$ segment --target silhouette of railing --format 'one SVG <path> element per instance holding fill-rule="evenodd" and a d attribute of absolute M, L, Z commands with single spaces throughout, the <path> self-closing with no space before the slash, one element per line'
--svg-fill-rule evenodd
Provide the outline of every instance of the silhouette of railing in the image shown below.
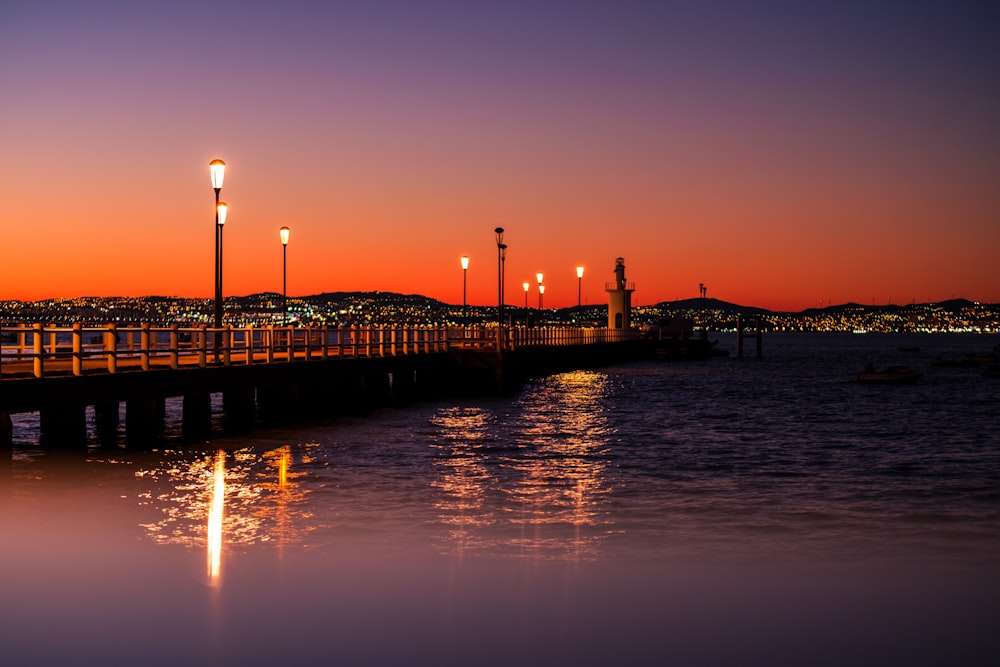
<path fill-rule="evenodd" d="M 387 326 L 245 327 L 156 327 L 146 324 L 121 328 L 115 325 L 89 326 L 78 323 L 71 326 L 24 325 L 0 328 L 0 377 L 45 377 L 51 375 L 78 375 L 127 371 L 278 363 L 343 358 L 358 358 L 446 352 L 452 347 L 513 349 L 534 346 L 578 345 L 634 340 L 637 334 L 628 330 L 570 327 L 504 327 L 498 336 L 497 326 L 468 326 L 460 327 L 391 325 Z"/>

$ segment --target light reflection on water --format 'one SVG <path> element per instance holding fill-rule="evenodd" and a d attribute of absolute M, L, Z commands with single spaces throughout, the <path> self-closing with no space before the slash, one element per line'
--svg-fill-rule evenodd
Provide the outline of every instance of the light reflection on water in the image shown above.
<path fill-rule="evenodd" d="M 601 508 L 601 498 L 610 491 L 602 478 L 604 467 L 602 439 L 608 428 L 603 399 L 607 376 L 601 372 L 579 371 L 556 376 L 545 381 L 544 388 L 529 389 L 522 398 L 517 423 L 508 425 L 521 434 L 514 442 L 491 442 L 491 429 L 499 428 L 490 412 L 480 407 L 452 406 L 439 408 L 431 417 L 431 423 L 439 428 L 435 465 L 442 473 L 430 483 L 442 493 L 435 503 L 441 524 L 452 527 L 448 536 L 458 554 L 472 553 L 529 556 L 535 558 L 578 561 L 598 559 L 601 540 L 611 531 L 612 520 Z"/>
<path fill-rule="evenodd" d="M 223 524 L 226 484 L 225 479 L 225 452 L 220 450 L 215 457 L 211 495 L 209 504 L 207 534 L 207 551 L 209 580 L 212 585 L 219 585 L 221 573 L 221 559 L 223 539 Z"/>
<path fill-rule="evenodd" d="M 228 550 L 273 544 L 281 555 L 286 546 L 299 544 L 312 528 L 304 504 L 307 492 L 297 480 L 304 474 L 292 470 L 292 447 L 285 445 L 258 453 L 249 447 L 228 452 L 221 450 L 192 459 L 188 457 L 170 458 L 150 466 L 141 466 L 133 473 L 140 486 L 134 495 L 147 513 L 153 513 L 157 520 L 140 523 L 150 540 L 161 545 L 178 545 L 206 551 L 209 584 L 221 585 L 223 555 Z M 300 460 L 309 462 L 307 446 L 300 449 Z"/>

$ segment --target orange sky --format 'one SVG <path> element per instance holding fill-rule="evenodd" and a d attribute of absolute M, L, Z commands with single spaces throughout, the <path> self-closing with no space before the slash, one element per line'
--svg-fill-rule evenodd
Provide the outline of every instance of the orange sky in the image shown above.
<path fill-rule="evenodd" d="M 272 9 L 179 2 L 149 11 L 112 1 L 86 8 L 54 1 L 0 9 L 0 145 L 0 223 L 3 227 L 0 298 L 32 300 L 59 296 L 152 294 L 206 297 L 213 293 L 214 210 L 207 163 L 216 157 L 226 161 L 225 294 L 281 290 L 280 226 L 289 225 L 288 290 L 291 296 L 352 289 L 418 293 L 453 303 L 462 302 L 461 254 L 470 255 L 469 303 L 486 305 L 496 301 L 497 254 L 492 228 L 506 227 L 508 303 L 524 303 L 521 283 L 544 271 L 547 307 L 576 305 L 576 265 L 584 265 L 583 303 L 604 303 L 616 256 L 624 257 L 637 305 L 697 296 L 702 282 L 711 298 L 787 311 L 847 301 L 908 303 L 960 297 L 999 302 L 1000 153 L 997 10 L 987 7 L 914 7 L 903 17 L 876 2 L 862 20 L 846 10 L 751 9 L 723 3 L 726 13 L 635 1 L 627 9 L 594 1 L 569 12 L 547 2 L 446 10 L 432 2 L 423 14 L 400 2 L 375 2 L 370 9 L 298 1 Z"/>

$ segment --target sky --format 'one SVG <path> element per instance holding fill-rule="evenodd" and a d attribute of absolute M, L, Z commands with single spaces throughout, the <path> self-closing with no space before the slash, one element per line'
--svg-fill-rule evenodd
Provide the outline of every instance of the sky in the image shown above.
<path fill-rule="evenodd" d="M 278 228 L 288 225 L 287 280 L 289 296 L 353 290 L 416 293 L 453 303 L 463 302 L 462 254 L 471 257 L 465 282 L 468 304 L 496 304 L 499 261 L 493 228 L 504 227 L 506 302 L 538 301 L 534 274 L 544 272 L 545 307 L 605 303 L 617 256 L 624 259 L 636 306 L 697 297 L 702 283 L 709 298 L 784 311 L 843 303 L 912 303 L 957 298 L 1000 303 L 1000 5 L 994 2 L 859 2 L 607 0 L 305 2 L 4 0 L 0 13 L 0 299 L 158 295 L 211 297 L 214 290 L 214 197 L 207 164 L 217 158 L 228 164 L 221 199 L 230 205 L 223 238 L 224 293 L 281 292 L 283 263 Z"/>

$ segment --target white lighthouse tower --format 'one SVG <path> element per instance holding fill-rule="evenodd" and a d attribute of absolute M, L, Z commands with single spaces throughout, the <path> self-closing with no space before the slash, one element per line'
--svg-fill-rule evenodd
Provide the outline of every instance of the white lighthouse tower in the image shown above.
<path fill-rule="evenodd" d="M 628 283 L 625 278 L 625 270 L 624 259 L 620 257 L 616 259 L 615 272 L 615 282 L 607 283 L 606 290 L 609 295 L 608 322 L 608 329 L 626 329 L 630 328 L 631 295 L 635 288 L 634 283 Z"/>

